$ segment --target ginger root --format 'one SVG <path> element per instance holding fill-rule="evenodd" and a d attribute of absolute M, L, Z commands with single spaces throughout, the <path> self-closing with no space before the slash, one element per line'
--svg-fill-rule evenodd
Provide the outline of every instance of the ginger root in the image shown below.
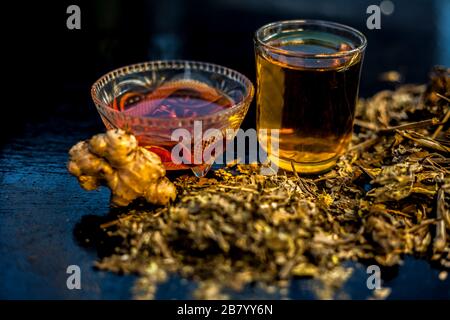
<path fill-rule="evenodd" d="M 103 184 L 111 189 L 111 204 L 117 206 L 126 206 L 137 198 L 143 198 L 150 203 L 164 205 L 175 199 L 176 195 L 176 188 L 165 176 L 165 170 L 158 155 L 138 146 L 136 138 L 122 130 L 117 129 L 93 136 L 89 141 L 82 141 L 73 146 L 69 151 L 70 159 L 68 165 L 69 172 L 76 176 L 82 188 L 86 190 L 94 190 Z"/>

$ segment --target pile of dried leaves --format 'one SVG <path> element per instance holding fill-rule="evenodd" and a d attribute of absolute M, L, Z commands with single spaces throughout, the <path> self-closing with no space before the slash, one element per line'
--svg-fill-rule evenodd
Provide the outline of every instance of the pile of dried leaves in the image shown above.
<path fill-rule="evenodd" d="M 196 298 L 226 298 L 226 289 L 239 290 L 249 283 L 258 283 L 268 291 L 280 290 L 285 295 L 291 277 L 314 277 L 326 284 L 318 294 L 318 298 L 332 298 L 332 288 L 338 288 L 350 274 L 349 270 L 342 267 L 341 262 L 347 260 L 375 261 L 378 265 L 391 266 L 400 263 L 404 254 L 412 254 L 435 261 L 445 269 L 450 268 L 450 220 L 449 205 L 450 177 L 449 172 L 450 132 L 447 122 L 450 115 L 450 69 L 435 69 L 429 86 L 403 86 L 395 91 L 382 91 L 371 98 L 359 103 L 352 146 L 348 153 L 340 159 L 335 169 L 323 175 L 312 177 L 300 177 L 296 174 L 282 172 L 273 176 L 260 175 L 258 165 L 238 165 L 212 172 L 209 177 L 199 179 L 187 175 L 179 177 L 175 183 L 179 192 L 177 202 L 168 207 L 145 211 L 136 209 L 103 226 L 111 236 L 121 237 L 123 241 L 114 254 L 101 260 L 97 265 L 101 269 L 140 275 L 136 288 L 137 298 L 153 298 L 158 283 L 164 282 L 171 272 L 198 281 L 199 286 L 195 293 Z"/>

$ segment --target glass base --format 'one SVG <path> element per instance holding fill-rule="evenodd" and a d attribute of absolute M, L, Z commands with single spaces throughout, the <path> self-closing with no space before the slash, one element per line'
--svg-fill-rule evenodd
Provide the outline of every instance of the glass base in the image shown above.
<path fill-rule="evenodd" d="M 269 159 L 278 167 L 288 171 L 293 171 L 292 164 L 298 174 L 317 174 L 324 173 L 332 169 L 336 164 L 337 160 L 339 156 L 336 156 L 330 159 L 323 161 L 319 162 L 307 163 L 300 163 L 282 159 L 271 155 L 270 154 Z"/>
<path fill-rule="evenodd" d="M 195 166 L 197 167 L 192 167 L 191 170 L 197 178 L 200 178 L 206 175 L 210 169 L 211 168 L 211 164 L 202 164 L 204 165 Z"/>

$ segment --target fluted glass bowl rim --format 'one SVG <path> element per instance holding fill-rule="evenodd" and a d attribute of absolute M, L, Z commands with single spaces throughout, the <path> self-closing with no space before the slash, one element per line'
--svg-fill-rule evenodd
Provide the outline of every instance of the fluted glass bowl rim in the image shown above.
<path fill-rule="evenodd" d="M 103 109 L 108 113 L 113 115 L 118 119 L 129 120 L 137 119 L 141 122 L 148 123 L 149 126 L 162 125 L 172 127 L 178 127 L 191 125 L 195 121 L 200 121 L 213 122 L 223 118 L 229 117 L 234 114 L 249 106 L 254 96 L 254 87 L 251 81 L 244 75 L 237 71 L 217 64 L 206 62 L 191 60 L 156 60 L 127 65 L 113 70 L 107 73 L 94 82 L 91 88 L 91 96 L 98 111 L 102 114 L 101 109 Z M 245 91 L 244 97 L 238 102 L 231 107 L 221 111 L 207 115 L 173 119 L 138 116 L 124 114 L 124 112 L 113 109 L 111 106 L 101 100 L 98 96 L 102 88 L 110 82 L 121 76 L 128 76 L 134 73 L 149 71 L 156 71 L 164 69 L 175 69 L 182 70 L 187 68 L 219 74 L 238 82 L 242 85 Z"/>

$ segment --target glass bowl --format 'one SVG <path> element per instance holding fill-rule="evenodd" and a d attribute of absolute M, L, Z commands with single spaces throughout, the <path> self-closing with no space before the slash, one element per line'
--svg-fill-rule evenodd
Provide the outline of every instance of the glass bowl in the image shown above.
<path fill-rule="evenodd" d="M 110 72 L 103 76 L 92 85 L 91 94 L 96 107 L 107 129 L 120 128 L 135 135 L 140 145 L 158 154 L 167 170 L 191 169 L 196 176 L 200 177 L 206 174 L 214 161 L 224 151 L 228 142 L 233 139 L 247 112 L 254 93 L 254 88 L 250 80 L 242 74 L 228 68 L 213 64 L 193 61 L 173 60 L 169 61 L 153 61 L 126 66 Z M 128 101 L 138 94 L 147 96 L 162 86 L 168 86 L 181 81 L 189 81 L 200 87 L 205 87 L 227 97 L 230 102 L 227 107 L 212 113 L 171 118 L 144 115 L 130 112 L 121 104 L 117 105 L 118 97 L 128 97 Z M 183 142 L 180 154 L 185 161 L 174 161 L 173 148 L 182 143 L 175 140 L 173 134 L 180 128 L 190 140 L 186 144 L 187 138 L 183 136 Z M 214 129 L 223 134 L 212 140 L 202 135 Z M 207 147 L 211 152 L 211 146 L 216 146 L 221 143 L 223 148 L 215 148 L 208 158 L 202 156 Z"/>

